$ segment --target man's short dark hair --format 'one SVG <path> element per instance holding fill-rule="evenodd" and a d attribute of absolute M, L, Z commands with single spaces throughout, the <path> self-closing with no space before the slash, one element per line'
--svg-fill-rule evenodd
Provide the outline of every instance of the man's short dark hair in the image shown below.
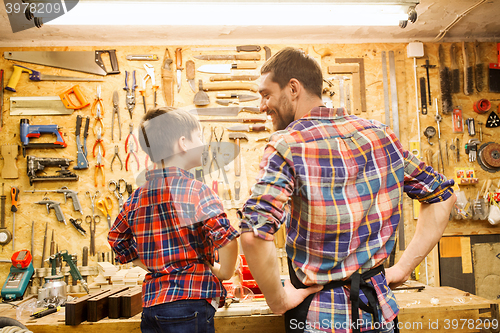
<path fill-rule="evenodd" d="M 156 163 L 162 160 L 167 160 L 174 155 L 174 145 L 177 140 L 183 136 L 192 141 L 192 135 L 193 131 L 200 128 L 200 124 L 197 118 L 192 114 L 186 111 L 168 107 L 152 108 L 145 114 L 140 123 L 139 134 L 139 143 L 141 147 L 148 155 L 152 162 Z"/>
<path fill-rule="evenodd" d="M 316 60 L 306 54 L 301 50 L 290 47 L 286 47 L 278 52 L 267 61 L 261 68 L 261 74 L 271 73 L 270 77 L 272 81 L 278 83 L 278 84 L 282 90 L 289 82 L 293 78 L 297 79 L 304 87 L 308 92 L 321 98 L 322 96 L 323 79 L 321 69 Z"/>

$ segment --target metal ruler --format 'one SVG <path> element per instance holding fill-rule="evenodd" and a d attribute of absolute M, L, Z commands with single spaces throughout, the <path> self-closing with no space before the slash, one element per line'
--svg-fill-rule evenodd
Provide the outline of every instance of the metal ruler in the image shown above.
<path fill-rule="evenodd" d="M 398 105 L 397 88 L 396 77 L 394 51 L 389 51 L 389 59 L 390 81 L 391 94 L 392 110 L 392 127 L 395 134 L 400 139 L 399 128 L 399 118 Z M 398 242 L 400 251 L 405 250 L 405 243 L 404 220 L 404 210 L 402 206 L 400 222 L 399 223 L 398 236 L 399 240 Z"/>
<path fill-rule="evenodd" d="M 388 127 L 390 124 L 390 114 L 389 97 L 388 78 L 387 73 L 386 52 L 382 50 L 382 70 L 383 78 L 384 100 L 384 105 L 385 119 L 385 123 Z"/>
<path fill-rule="evenodd" d="M 399 115 L 398 106 L 397 87 L 395 67 L 394 51 L 389 51 L 389 58 L 390 80 L 391 95 L 392 107 L 392 124 L 393 130 L 397 137 L 400 138 L 399 127 Z"/>

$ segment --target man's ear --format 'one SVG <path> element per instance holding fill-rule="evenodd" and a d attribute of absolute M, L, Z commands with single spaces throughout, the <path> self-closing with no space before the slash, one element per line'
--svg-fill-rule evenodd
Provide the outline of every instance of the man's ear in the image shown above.
<path fill-rule="evenodd" d="M 297 79 L 293 78 L 289 80 L 289 87 L 290 95 L 292 99 L 293 100 L 297 98 L 301 92 L 302 91 L 302 87 L 301 83 Z"/>

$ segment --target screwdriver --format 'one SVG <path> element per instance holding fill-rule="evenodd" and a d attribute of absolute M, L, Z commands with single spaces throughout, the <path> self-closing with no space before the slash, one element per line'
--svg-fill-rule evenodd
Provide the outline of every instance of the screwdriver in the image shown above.
<path fill-rule="evenodd" d="M 13 213 L 13 217 L 12 236 L 12 249 L 14 252 L 15 248 L 15 214 L 18 210 L 17 206 L 19 197 L 19 189 L 16 187 L 12 187 L 11 190 L 11 202 L 12 206 L 11 207 L 11 212 Z"/>

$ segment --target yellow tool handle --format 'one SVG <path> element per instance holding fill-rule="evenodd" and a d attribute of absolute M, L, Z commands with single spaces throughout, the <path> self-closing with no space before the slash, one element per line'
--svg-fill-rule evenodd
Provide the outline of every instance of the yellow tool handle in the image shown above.
<path fill-rule="evenodd" d="M 17 85 L 23 72 L 26 72 L 30 74 L 33 72 L 31 70 L 23 66 L 17 65 L 13 65 L 14 69 L 12 76 L 11 76 L 7 85 L 5 89 L 14 92 L 16 92 L 15 88 Z"/>
<path fill-rule="evenodd" d="M 79 85 L 76 85 L 61 94 L 58 94 L 66 108 L 71 109 L 81 109 L 91 104 L 88 102 L 79 87 Z M 71 94 L 74 94 L 76 98 L 80 104 L 78 105 L 74 104 L 70 97 Z"/>
<path fill-rule="evenodd" d="M 235 68 L 236 69 L 255 69 L 257 68 L 257 64 L 255 63 L 238 63 Z"/>
<path fill-rule="evenodd" d="M 254 83 L 240 82 L 219 82 L 215 83 L 203 83 L 203 90 L 206 91 L 230 90 L 249 90 L 255 92 L 259 91 L 258 90 L 258 85 Z"/>

